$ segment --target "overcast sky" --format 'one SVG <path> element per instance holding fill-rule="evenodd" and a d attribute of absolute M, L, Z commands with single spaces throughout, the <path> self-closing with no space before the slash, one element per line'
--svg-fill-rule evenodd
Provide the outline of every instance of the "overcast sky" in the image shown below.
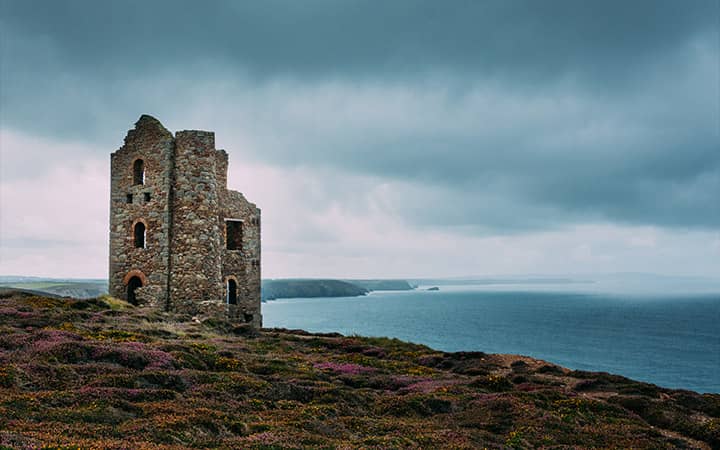
<path fill-rule="evenodd" d="M 106 278 L 108 255 L 109 157 L 141 114 L 155 115 L 169 130 L 202 129 L 215 131 L 217 145 L 230 153 L 229 187 L 243 192 L 263 210 L 263 277 L 425 277 L 516 274 L 566 274 L 628 271 L 711 276 L 720 274 L 720 1 L 436 1 L 146 1 L 0 1 L 0 274 Z"/>

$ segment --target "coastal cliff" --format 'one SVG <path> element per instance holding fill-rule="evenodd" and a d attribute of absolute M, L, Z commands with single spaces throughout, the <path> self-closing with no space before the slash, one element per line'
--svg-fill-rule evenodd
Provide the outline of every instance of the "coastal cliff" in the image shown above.
<path fill-rule="evenodd" d="M 383 290 L 396 290 L 400 291 L 415 289 L 405 280 L 348 280 L 326 279 L 263 279 L 261 283 L 261 297 L 263 301 L 286 298 L 337 297 L 349 297 L 367 295 L 370 291 Z M 85 280 L 0 276 L 0 288 L 16 289 L 36 292 L 42 295 L 79 298 L 83 299 L 96 297 L 108 293 L 108 280 Z"/>
<path fill-rule="evenodd" d="M 403 291 L 415 289 L 405 280 L 355 280 L 349 279 L 345 280 L 329 279 L 263 279 L 262 284 L 262 299 L 266 301 L 282 298 L 308 298 L 331 297 L 352 297 L 365 295 L 372 291 L 382 290 Z"/>
<path fill-rule="evenodd" d="M 272 300 L 282 298 L 303 298 L 326 297 L 349 297 L 365 295 L 369 292 L 367 289 L 344 281 L 329 279 L 284 279 L 276 280 L 271 279 L 267 280 L 262 280 L 262 300 Z"/>
<path fill-rule="evenodd" d="M 470 352 L 448 353 L 394 339 L 306 333 L 298 330 L 270 329 L 257 330 L 220 320 L 196 318 L 141 309 L 112 298 L 74 300 L 7 291 L 0 295 L 0 448 L 187 448 L 535 448 L 539 447 L 666 448 L 720 448 L 720 395 L 668 389 L 605 373 L 574 371 L 528 357 Z"/>
<path fill-rule="evenodd" d="M 385 279 L 375 280 L 367 279 L 363 280 L 349 279 L 344 281 L 346 281 L 371 291 L 377 291 L 381 290 L 390 291 L 402 291 L 415 289 L 408 281 L 399 279 Z"/>

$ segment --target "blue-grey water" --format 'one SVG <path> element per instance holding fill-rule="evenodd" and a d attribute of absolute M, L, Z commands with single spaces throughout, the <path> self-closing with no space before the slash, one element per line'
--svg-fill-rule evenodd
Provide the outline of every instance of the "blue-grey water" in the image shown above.
<path fill-rule="evenodd" d="M 666 295 L 629 295 L 521 290 L 497 290 L 468 286 L 444 287 L 438 293 L 421 290 L 399 292 L 374 292 L 364 297 L 340 298 L 285 299 L 263 303 L 264 325 L 268 327 L 300 328 L 313 332 L 336 332 L 369 336 L 386 336 L 423 344 L 443 351 L 476 350 L 495 353 L 523 354 L 575 369 L 610 372 L 668 387 L 720 393 L 720 294 Z"/>

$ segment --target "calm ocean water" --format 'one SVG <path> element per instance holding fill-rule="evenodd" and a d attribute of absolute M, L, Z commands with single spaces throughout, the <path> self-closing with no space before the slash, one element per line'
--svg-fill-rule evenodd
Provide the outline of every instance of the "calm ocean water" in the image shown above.
<path fill-rule="evenodd" d="M 309 331 L 395 337 L 445 351 L 476 350 L 485 352 L 523 354 L 575 369 L 610 372 L 668 387 L 720 393 L 720 295 L 705 294 L 649 296 L 521 290 L 466 286 L 441 287 L 441 291 L 375 292 L 365 297 L 340 298 L 282 299 L 262 304 L 265 327 L 301 328 Z"/>

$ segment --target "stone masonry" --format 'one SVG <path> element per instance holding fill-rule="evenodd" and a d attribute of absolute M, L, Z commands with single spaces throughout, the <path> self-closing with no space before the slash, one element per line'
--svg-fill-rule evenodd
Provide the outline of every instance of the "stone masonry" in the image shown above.
<path fill-rule="evenodd" d="M 228 154 L 223 150 L 216 150 L 213 131 L 178 131 L 174 136 L 155 118 L 144 114 L 128 133 L 123 146 L 111 155 L 110 241 L 109 288 L 110 294 L 139 305 L 194 315 L 201 314 L 226 315 L 235 320 L 249 323 L 256 327 L 262 327 L 260 300 L 260 210 L 240 193 L 227 189 Z"/>

